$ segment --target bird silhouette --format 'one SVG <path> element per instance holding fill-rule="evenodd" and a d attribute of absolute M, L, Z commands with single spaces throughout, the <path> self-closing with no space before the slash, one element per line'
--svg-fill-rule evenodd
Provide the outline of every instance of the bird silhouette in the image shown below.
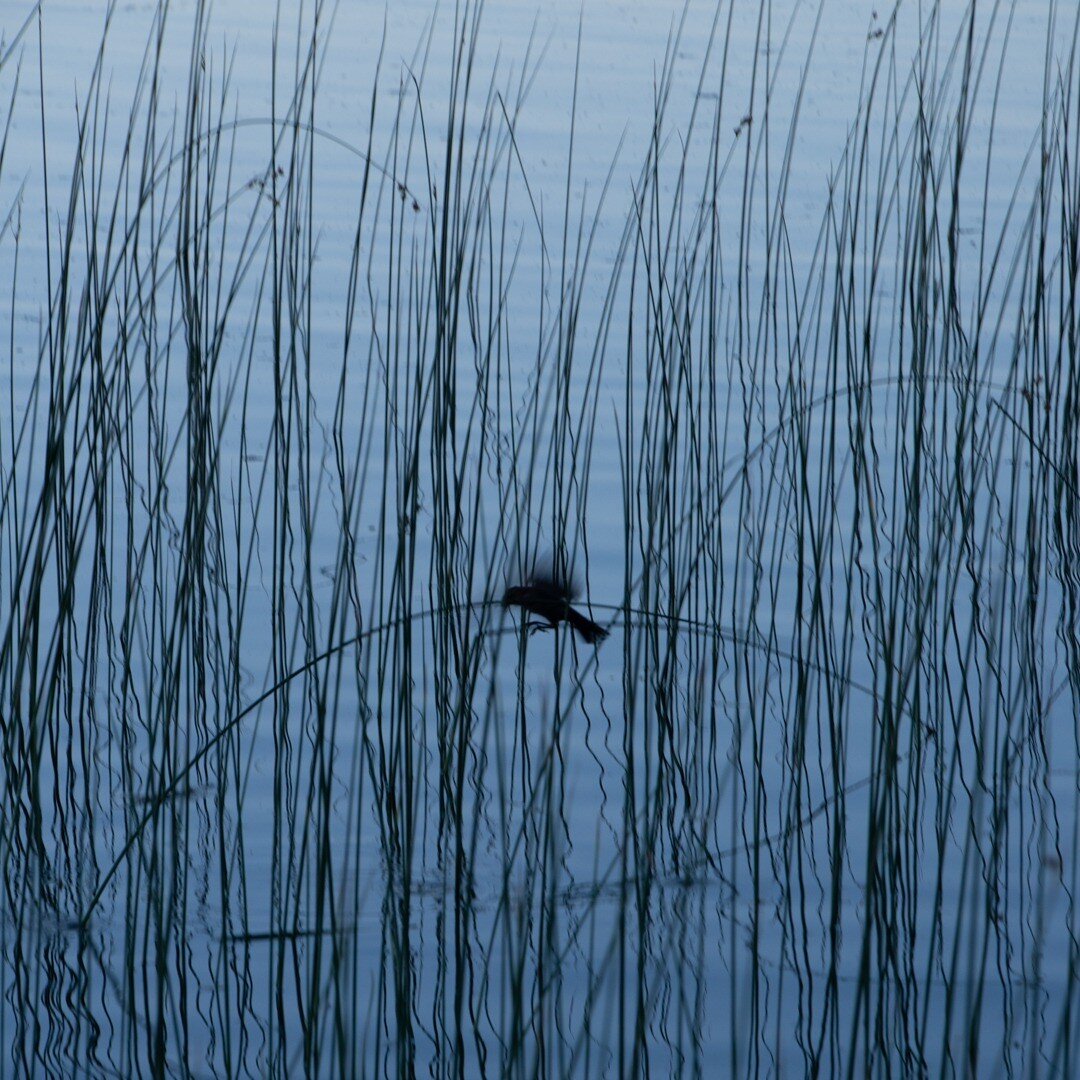
<path fill-rule="evenodd" d="M 508 587 L 502 599 L 503 606 L 518 606 L 547 623 L 533 623 L 534 627 L 542 629 L 553 628 L 565 620 L 588 644 L 597 644 L 608 636 L 608 631 L 573 607 L 572 602 L 577 596 L 578 590 L 572 581 L 554 572 L 550 567 L 540 566 L 534 569 L 523 584 Z"/>

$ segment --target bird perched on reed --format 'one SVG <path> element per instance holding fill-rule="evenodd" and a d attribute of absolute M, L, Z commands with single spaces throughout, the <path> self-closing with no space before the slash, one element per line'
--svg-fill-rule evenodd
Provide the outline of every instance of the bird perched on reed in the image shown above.
<path fill-rule="evenodd" d="M 536 566 L 523 584 L 507 588 L 502 601 L 504 606 L 516 605 L 546 622 L 531 624 L 536 628 L 544 629 L 553 628 L 565 620 L 588 644 L 597 644 L 608 636 L 608 631 L 574 608 L 571 603 L 578 597 L 578 589 L 573 581 L 557 573 L 550 566 Z"/>

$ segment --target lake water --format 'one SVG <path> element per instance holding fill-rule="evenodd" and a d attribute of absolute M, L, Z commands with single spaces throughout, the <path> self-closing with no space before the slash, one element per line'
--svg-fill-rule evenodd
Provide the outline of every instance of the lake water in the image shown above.
<path fill-rule="evenodd" d="M 1076 1075 L 1080 930 L 1080 383 L 1077 14 L 1045 1 L 995 5 L 838 3 L 560 3 L 273 5 L 172 3 L 9 5 L 0 24 L 0 339 L 7 355 L 0 387 L 0 733 L 3 737 L 0 1057 L 3 1075 Z M 540 561 L 571 568 L 582 607 L 611 632 L 597 648 L 497 602 Z"/>

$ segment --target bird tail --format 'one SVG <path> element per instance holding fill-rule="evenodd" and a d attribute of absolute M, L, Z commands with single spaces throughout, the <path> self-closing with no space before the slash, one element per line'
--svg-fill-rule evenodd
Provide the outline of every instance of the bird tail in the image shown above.
<path fill-rule="evenodd" d="M 570 624 L 581 636 L 586 643 L 597 644 L 608 636 L 608 631 L 575 609 L 570 607 L 567 617 Z"/>

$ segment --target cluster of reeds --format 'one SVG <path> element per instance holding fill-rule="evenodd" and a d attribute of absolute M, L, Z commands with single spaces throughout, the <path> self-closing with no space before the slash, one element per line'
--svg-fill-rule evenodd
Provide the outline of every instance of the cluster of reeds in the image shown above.
<path fill-rule="evenodd" d="M 670 111 L 685 12 L 666 48 L 643 162 L 613 164 L 603 190 L 581 191 L 572 86 L 563 191 L 535 190 L 526 131 L 538 45 L 512 69 L 479 70 L 482 4 L 465 2 L 435 22 L 411 67 L 381 60 L 364 109 L 367 144 L 347 144 L 322 109 L 320 74 L 336 11 L 320 3 L 274 33 L 269 116 L 249 115 L 201 0 L 183 18 L 162 1 L 129 97 L 110 94 L 111 10 L 69 144 L 46 129 L 40 7 L 1 50 L 0 265 L 7 308 L 0 466 L 1 1070 L 23 1074 L 540 1075 L 965 1073 L 1071 1076 L 1079 1058 L 1077 857 L 1080 852 L 1080 108 L 1075 24 L 1048 36 L 1042 104 L 1022 160 L 994 137 L 1014 8 L 970 5 L 954 38 L 932 4 L 910 56 L 899 46 L 904 10 L 873 26 L 847 138 L 811 212 L 792 198 L 809 64 L 764 15 L 751 42 L 734 41 L 732 3 L 718 4 L 689 113 Z M 580 579 L 609 639 L 595 648 L 560 630 L 534 635 L 498 599 L 544 555 Z M 41 190 L 26 191 L 12 148 L 35 80 Z M 749 87 L 731 77 L 734 48 L 753 49 Z M 191 36 L 181 84 L 168 67 L 181 34 Z"/>

